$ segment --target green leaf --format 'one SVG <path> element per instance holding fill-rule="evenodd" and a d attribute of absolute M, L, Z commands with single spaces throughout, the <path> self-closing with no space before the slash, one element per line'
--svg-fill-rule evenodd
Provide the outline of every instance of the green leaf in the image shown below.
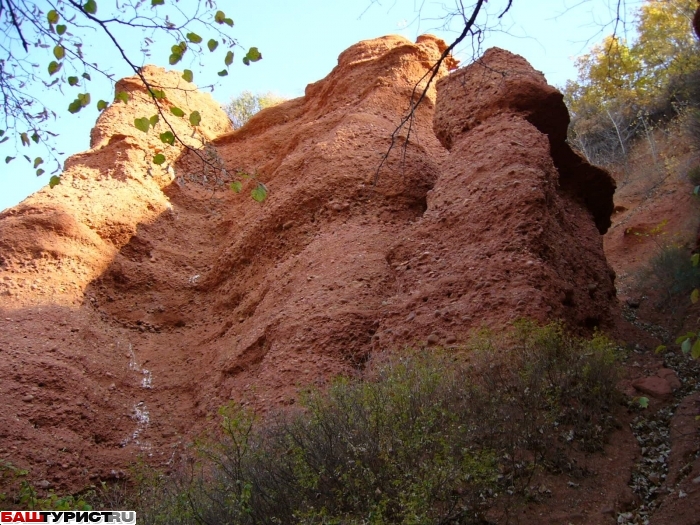
<path fill-rule="evenodd" d="M 7 141 L 8 139 L 9 141 L 9 137 L 5 136 L 4 138 L 0 139 L 0 144 L 1 144 Z"/>
<path fill-rule="evenodd" d="M 251 196 L 254 200 L 258 202 L 262 202 L 266 199 L 268 191 L 265 185 L 259 182 L 258 182 L 257 186 L 251 191 Z"/>
<path fill-rule="evenodd" d="M 58 176 L 55 175 L 50 178 L 49 183 L 50 188 L 54 188 L 55 186 L 59 185 L 61 181 L 59 176 Z"/>
<path fill-rule="evenodd" d="M 174 145 L 175 141 L 175 137 L 173 133 L 171 131 L 167 131 L 165 132 L 160 134 L 160 140 L 164 143 L 171 144 L 169 145 Z"/>
<path fill-rule="evenodd" d="M 178 63 L 182 58 L 182 54 L 176 53 L 172 53 L 169 57 L 169 63 L 170 65 L 174 65 Z"/>
<path fill-rule="evenodd" d="M 159 116 L 160 115 L 156 114 L 151 117 L 150 116 L 149 122 L 152 127 L 155 127 L 156 125 L 159 121 Z"/>
<path fill-rule="evenodd" d="M 78 77 L 74 76 L 69 76 L 67 79 L 68 82 L 70 86 L 74 86 L 78 85 L 79 81 Z"/>
<path fill-rule="evenodd" d="M 32 134 L 31 138 L 35 143 L 39 143 L 40 139 L 40 137 L 36 131 Z"/>
<path fill-rule="evenodd" d="M 108 103 L 104 100 L 99 100 L 97 103 L 97 109 L 100 111 L 102 111 L 108 107 Z"/>
<path fill-rule="evenodd" d="M 147 133 L 150 126 L 150 122 L 148 118 L 144 117 L 140 118 L 134 119 L 134 126 L 141 131 L 145 133 Z"/>
<path fill-rule="evenodd" d="M 697 253 L 692 255 L 691 260 L 693 266 L 698 266 L 698 265 L 700 262 L 700 253 Z"/>
<path fill-rule="evenodd" d="M 694 358 L 692 359 L 696 359 L 700 358 L 700 339 L 697 339 L 691 350 L 691 356 Z"/>
<path fill-rule="evenodd" d="M 170 108 L 171 113 L 176 116 L 179 117 L 184 117 L 185 114 L 183 110 L 178 107 L 173 106 L 173 107 Z"/>
<path fill-rule="evenodd" d="M 691 299 L 692 304 L 696 304 L 700 298 L 700 292 L 697 288 L 693 290 L 690 297 Z"/>
<path fill-rule="evenodd" d="M 162 5 L 165 3 L 164 0 L 152 0 L 151 3 L 152 6 Z"/>
<path fill-rule="evenodd" d="M 117 92 L 115 96 L 115 101 L 120 100 L 125 103 L 129 103 L 128 102 L 130 98 L 129 94 L 126 92 Z"/>
<path fill-rule="evenodd" d="M 645 409 L 648 408 L 649 404 L 649 399 L 646 397 L 639 397 L 637 401 L 640 407 Z"/>
<path fill-rule="evenodd" d="M 154 164 L 161 165 L 166 161 L 166 157 L 162 154 L 159 153 L 154 156 L 153 161 Z"/>
<path fill-rule="evenodd" d="M 40 168 L 41 169 L 37 169 L 35 173 L 36 173 L 36 176 L 40 176 L 44 174 L 45 172 L 45 170 Z"/>
<path fill-rule="evenodd" d="M 676 340 L 676 344 L 681 344 L 685 339 L 694 338 L 697 336 L 694 332 L 688 332 L 687 334 L 679 336 Z"/>
<path fill-rule="evenodd" d="M 693 194 L 697 196 L 700 195 L 700 185 L 698 185 L 694 187 Z"/>
<path fill-rule="evenodd" d="M 48 67 L 48 71 L 50 75 L 53 75 L 57 73 L 61 68 L 61 64 L 55 61 L 50 62 L 50 63 Z"/>
<path fill-rule="evenodd" d="M 224 23 L 226 16 L 224 12 L 220 10 L 219 9 L 216 13 L 214 18 L 216 22 L 220 24 Z"/>
<path fill-rule="evenodd" d="M 659 345 L 655 350 L 655 354 L 658 354 L 663 352 L 666 351 L 667 347 L 664 345 Z"/>
<path fill-rule="evenodd" d="M 59 13 L 55 10 L 50 10 L 47 14 L 47 20 L 49 24 L 55 24 L 59 21 L 60 17 Z"/>
<path fill-rule="evenodd" d="M 21 136 L 20 134 L 21 141 L 24 146 L 28 146 L 30 145 L 30 141 L 27 133 L 21 133 Z"/>
<path fill-rule="evenodd" d="M 87 2 L 83 5 L 83 9 L 86 13 L 95 15 L 97 11 L 97 5 L 95 1 L 96 0 L 87 0 Z"/>
<path fill-rule="evenodd" d="M 80 93 L 82 94 L 78 94 L 77 99 L 80 103 L 82 107 L 86 107 L 90 104 L 91 98 L 91 97 L 90 93 Z"/>
<path fill-rule="evenodd" d="M 259 51 L 257 47 L 251 47 L 246 55 L 243 59 L 244 65 L 250 65 L 251 62 L 256 62 L 262 59 L 262 55 Z"/>
<path fill-rule="evenodd" d="M 65 56 L 65 49 L 61 44 L 57 45 L 53 48 L 53 54 L 57 60 L 62 60 Z"/>
<path fill-rule="evenodd" d="M 225 70 L 222 70 L 217 73 L 219 75 L 217 76 L 223 77 L 228 75 L 228 71 L 224 69 Z"/>
<path fill-rule="evenodd" d="M 211 39 L 210 39 L 207 44 L 207 46 L 210 52 L 213 52 L 217 48 L 219 44 L 217 40 Z"/>
<path fill-rule="evenodd" d="M 229 50 L 227 53 L 224 61 L 226 66 L 230 66 L 232 63 L 234 58 L 234 54 L 233 52 Z"/>
<path fill-rule="evenodd" d="M 150 89 L 150 93 L 154 99 L 158 100 L 162 100 L 166 99 L 166 94 L 164 90 L 152 89 Z"/>
<path fill-rule="evenodd" d="M 686 354 L 690 351 L 692 346 L 691 341 L 692 340 L 688 338 L 683 341 L 683 342 L 681 346 L 681 349 L 684 354 Z"/>
<path fill-rule="evenodd" d="M 41 157 L 37 157 L 34 159 L 33 166 L 35 169 L 44 162 L 42 158 Z"/>
<path fill-rule="evenodd" d="M 240 193 L 242 189 L 242 183 L 239 181 L 234 181 L 230 183 L 230 189 L 236 193 Z"/>
<path fill-rule="evenodd" d="M 193 32 L 191 32 L 186 34 L 187 39 L 191 42 L 197 44 L 201 43 L 202 41 L 202 37 L 197 34 Z"/>
<path fill-rule="evenodd" d="M 200 124 L 201 120 L 201 116 L 199 112 L 197 111 L 193 111 L 189 116 L 189 121 L 191 125 L 196 127 Z"/>
<path fill-rule="evenodd" d="M 66 32 L 67 28 L 67 26 L 62 24 L 60 24 L 56 26 L 56 31 L 59 36 L 61 36 Z"/>
<path fill-rule="evenodd" d="M 183 72 L 182 77 L 185 81 L 190 82 L 194 81 L 193 80 L 193 73 L 191 70 L 187 69 L 186 68 Z"/>
<path fill-rule="evenodd" d="M 86 72 L 81 75 L 82 77 L 83 78 L 89 81 L 90 79 L 91 81 L 91 76 Z"/>
<path fill-rule="evenodd" d="M 73 114 L 77 113 L 81 110 L 83 106 L 82 105 L 78 99 L 76 99 L 70 103 L 68 107 L 68 111 Z"/>
<path fill-rule="evenodd" d="M 13 160 L 15 159 L 15 157 L 7 156 L 5 158 L 5 163 L 7 164 Z"/>
<path fill-rule="evenodd" d="M 231 27 L 235 24 L 231 18 L 225 18 L 224 21 L 225 24 Z"/>

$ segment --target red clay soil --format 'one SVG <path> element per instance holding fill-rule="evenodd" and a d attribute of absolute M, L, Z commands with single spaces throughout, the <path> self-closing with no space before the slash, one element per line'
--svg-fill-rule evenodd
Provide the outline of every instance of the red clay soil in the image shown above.
<path fill-rule="evenodd" d="M 407 128 L 401 131 L 373 186 L 379 164 L 390 146 L 390 137 L 406 111 L 413 88 L 445 48 L 444 42 L 427 35 L 414 43 L 394 35 L 356 44 L 341 54 L 336 68 L 324 79 L 307 87 L 305 96 L 262 111 L 240 130 L 231 131 L 227 117 L 209 96 L 198 93 L 176 73 L 146 67 L 148 80 L 166 90 L 169 104 L 202 113 L 202 125 L 190 141 L 210 163 L 181 147 L 165 147 L 157 135 L 166 130 L 163 119 L 149 135 L 133 128 L 133 118 L 153 114 L 139 80 L 123 79 L 117 88 L 133 95 L 129 104 L 115 103 L 98 118 L 90 150 L 69 159 L 59 187 L 44 189 L 0 215 L 0 399 L 0 459 L 29 469 L 37 487 L 64 490 L 125 476 L 126 467 L 139 456 L 158 467 L 168 467 L 176 451 L 210 423 L 219 406 L 233 400 L 264 410 L 294 403 L 303 385 L 322 385 L 333 375 L 357 372 L 371 352 L 408 345 L 457 345 L 480 326 L 500 327 L 517 318 L 562 319 L 574 330 L 613 329 L 620 324 L 613 272 L 605 259 L 602 236 L 610 225 L 615 184 L 609 174 L 584 162 L 564 142 L 569 118 L 560 94 L 522 58 L 499 49 L 490 50 L 478 62 L 447 76 L 456 63 L 448 60 L 415 114 L 406 146 Z M 554 486 L 552 501 L 525 511 L 521 522 L 574 523 L 614 523 L 617 511 L 635 504 L 626 484 L 638 449 L 629 430 L 615 435 L 606 455 L 583 459 L 597 474 L 572 493 L 570 485 Z M 223 185 L 238 171 L 256 174 L 269 190 L 268 200 L 260 205 L 244 195 L 234 194 Z M 184 120 L 168 117 L 181 137 L 193 135 Z M 161 168 L 150 162 L 159 151 L 169 159 Z"/>

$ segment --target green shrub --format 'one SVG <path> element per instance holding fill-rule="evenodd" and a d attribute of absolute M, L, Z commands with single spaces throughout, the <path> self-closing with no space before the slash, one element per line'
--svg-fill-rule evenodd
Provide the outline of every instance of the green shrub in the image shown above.
<path fill-rule="evenodd" d="M 95 494 L 90 490 L 84 496 L 60 495 L 50 491 L 42 498 L 28 479 L 29 471 L 15 466 L 5 460 L 0 460 L 0 503 L 5 508 L 10 509 L 60 511 L 75 510 L 92 510 L 87 500 Z"/>
<path fill-rule="evenodd" d="M 649 261 L 647 265 L 640 273 L 638 279 L 638 288 L 644 292 L 655 296 L 655 304 L 658 309 L 670 308 L 674 311 L 678 304 L 684 304 L 693 289 L 700 287 L 700 267 L 696 267 L 689 263 L 691 255 L 688 249 L 675 245 L 662 246 Z M 678 301 L 683 298 L 682 303 Z"/>
<path fill-rule="evenodd" d="M 573 450 L 591 452 L 602 448 L 613 421 L 610 413 L 616 397 L 616 346 L 599 334 L 587 341 L 569 335 L 559 323 L 543 327 L 522 321 L 506 335 L 480 334 L 460 352 L 405 351 L 372 359 L 364 380 L 337 379 L 325 392 L 313 390 L 303 396 L 301 409 L 260 421 L 239 406 L 223 408 L 220 434 L 197 445 L 199 456 L 171 480 L 156 476 L 139 480 L 132 501 L 144 523 L 265 524 L 374 524 L 481 523 L 484 513 L 498 499 L 538 497 L 529 488 L 541 471 L 576 473 L 569 458 Z"/>

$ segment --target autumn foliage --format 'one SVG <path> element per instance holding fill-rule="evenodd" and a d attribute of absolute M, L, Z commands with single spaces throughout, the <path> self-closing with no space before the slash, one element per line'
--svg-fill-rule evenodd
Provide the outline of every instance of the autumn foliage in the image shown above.
<path fill-rule="evenodd" d="M 698 75 L 700 70 L 700 53 L 689 23 L 696 8 L 696 0 L 646 0 L 636 15 L 637 39 L 629 42 L 618 35 L 610 35 L 577 60 L 578 78 L 567 83 L 565 90 L 566 101 L 572 114 L 571 139 L 590 161 L 600 164 L 620 161 L 625 154 L 628 142 L 646 131 L 657 122 L 675 117 L 700 103 Z M 697 13 L 695 21 L 697 31 Z"/>

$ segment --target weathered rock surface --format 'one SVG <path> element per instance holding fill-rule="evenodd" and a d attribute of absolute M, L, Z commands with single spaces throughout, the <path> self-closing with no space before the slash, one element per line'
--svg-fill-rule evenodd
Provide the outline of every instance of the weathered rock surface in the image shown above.
<path fill-rule="evenodd" d="M 667 380 L 658 376 L 650 376 L 635 380 L 632 384 L 633 387 L 640 392 L 658 399 L 670 399 L 672 395 L 672 390 L 671 386 Z"/>
<path fill-rule="evenodd" d="M 90 151 L 70 158 L 61 186 L 41 192 L 0 216 L 2 246 L 0 362 L 0 395 L 9 401 L 0 419 L 3 458 L 31 467 L 33 476 L 60 486 L 113 477 L 138 453 L 166 466 L 173 448 L 206 423 L 205 417 L 231 399 L 263 409 L 294 402 L 298 388 L 358 369 L 372 351 L 412 344 L 456 344 L 477 326 L 498 327 L 516 318 L 563 319 L 576 330 L 611 325 L 615 305 L 614 276 L 604 259 L 601 235 L 609 223 L 614 185 L 607 174 L 584 163 L 564 143 L 568 117 L 559 94 L 521 58 L 501 50 L 490 50 L 479 62 L 443 78 L 417 110 L 405 149 L 401 133 L 374 186 L 376 172 L 415 85 L 446 47 L 443 41 L 424 35 L 416 43 L 394 36 L 359 43 L 344 52 L 328 77 L 307 87 L 305 96 L 262 111 L 240 130 L 228 133 L 222 112 L 205 96 L 171 88 L 173 105 L 203 113 L 204 139 L 215 138 L 208 154 L 227 169 L 219 174 L 206 171 L 194 155 L 164 149 L 175 170 L 156 168 L 149 161 L 162 145 L 156 136 L 137 131 L 129 124 L 148 110 L 138 105 L 113 106 L 98 119 Z M 217 185 L 238 170 L 257 174 L 271 192 L 263 206 Z M 177 75 L 147 70 L 162 81 L 182 82 Z M 138 94 L 139 82 L 131 78 L 120 85 Z"/>
<path fill-rule="evenodd" d="M 568 114 L 561 95 L 521 57 L 493 47 L 478 61 L 440 81 L 435 119 L 435 133 L 451 151 L 429 200 L 427 238 L 448 239 L 461 249 L 450 252 L 449 268 L 458 269 L 455 274 L 479 278 L 463 290 L 470 296 L 466 303 L 477 315 L 480 310 L 490 311 L 486 318 L 502 316 L 566 319 L 571 325 L 593 327 L 610 321 L 609 306 L 615 302 L 614 274 L 605 261 L 599 236 L 608 228 L 615 184 L 608 174 L 587 164 L 570 150 L 565 142 Z"/>
<path fill-rule="evenodd" d="M 61 184 L 50 190 L 48 186 L 0 215 L 0 397 L 4 406 L 0 414 L 0 459 L 31 469 L 32 478 L 49 482 L 45 488 L 85 486 L 89 480 L 117 478 L 135 453 L 151 450 L 142 433 L 154 425 L 162 432 L 177 436 L 165 406 L 159 421 L 149 421 L 149 373 L 141 365 L 138 343 L 132 335 L 141 333 L 110 320 L 92 291 L 92 283 L 110 267 L 116 286 L 107 296 L 116 298 L 127 281 L 115 270 L 123 259 L 138 264 L 151 244 L 139 236 L 139 229 L 166 216 L 176 225 L 171 202 L 161 189 L 171 183 L 171 173 L 150 163 L 154 154 L 161 151 L 173 160 L 182 154 L 182 147 L 164 147 L 157 134 L 167 130 L 162 123 L 148 135 L 133 127 L 134 117 L 151 116 L 154 111 L 137 79 L 123 79 L 115 89 L 131 94 L 129 104 L 114 103 L 101 114 L 92 133 L 92 149 L 67 160 Z M 176 105 L 188 113 L 196 109 L 204 116 L 200 131 L 206 140 L 231 129 L 228 118 L 211 96 L 201 93 L 175 73 L 148 66 L 141 71 L 151 84 L 168 91 L 168 105 Z M 171 118 L 171 126 L 193 147 L 202 146 L 182 119 Z M 175 282 L 183 269 L 176 265 L 160 270 Z M 180 418 L 185 406 L 177 406 L 175 420 Z M 175 405 L 184 404 L 181 395 Z M 159 458 L 167 453 L 159 449 Z M 188 388 L 183 382 L 177 388 Z"/>

